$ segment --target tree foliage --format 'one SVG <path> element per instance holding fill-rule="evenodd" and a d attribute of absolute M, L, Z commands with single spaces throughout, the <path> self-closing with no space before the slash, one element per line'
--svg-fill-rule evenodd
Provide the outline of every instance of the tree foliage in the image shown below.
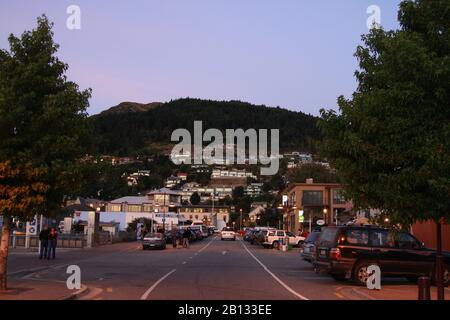
<path fill-rule="evenodd" d="M 4 217 L 4 222 L 0 247 L 0 290 L 6 290 L 6 271 L 9 243 L 9 222 L 12 216 L 24 221 L 38 213 L 48 216 L 60 212 L 64 195 L 77 178 L 72 165 L 88 145 L 90 134 L 86 124 L 88 101 L 91 94 L 90 90 L 80 91 L 76 84 L 67 80 L 65 73 L 68 67 L 56 55 L 58 45 L 53 42 L 52 24 L 43 16 L 37 20 L 37 28 L 23 33 L 20 38 L 13 35 L 9 36 L 9 50 L 0 50 L 0 212 Z"/>
<path fill-rule="evenodd" d="M 364 45 L 358 47 L 356 53 L 359 63 L 359 69 L 355 74 L 359 84 L 358 89 L 350 99 L 338 98 L 339 112 L 322 110 L 320 125 L 324 135 L 321 151 L 337 170 L 349 196 L 360 206 L 383 209 L 391 214 L 392 219 L 410 224 L 418 220 L 432 219 L 436 221 L 442 218 L 450 219 L 450 45 L 450 1 L 418 0 L 414 1 L 403 1 L 400 6 L 399 17 L 401 29 L 394 31 L 375 29 L 363 37 Z"/>
<path fill-rule="evenodd" d="M 338 178 L 336 174 L 328 168 L 320 164 L 310 163 L 312 164 L 303 164 L 301 167 L 290 170 L 287 175 L 287 180 L 291 183 L 305 183 L 306 179 L 313 178 L 314 182 L 321 183 L 338 183 Z"/>

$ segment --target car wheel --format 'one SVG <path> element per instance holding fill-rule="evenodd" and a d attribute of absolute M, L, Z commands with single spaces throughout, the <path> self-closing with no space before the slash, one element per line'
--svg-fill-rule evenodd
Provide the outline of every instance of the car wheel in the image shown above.
<path fill-rule="evenodd" d="M 346 275 L 344 274 L 331 274 L 331 276 L 334 280 L 339 281 L 345 281 L 346 279 Z"/>
<path fill-rule="evenodd" d="M 297 244 L 298 247 L 301 248 L 304 242 L 300 240 Z"/>
<path fill-rule="evenodd" d="M 274 249 L 278 249 L 279 245 L 279 242 L 278 241 L 274 241 L 272 244 L 272 246 Z"/>
<path fill-rule="evenodd" d="M 377 264 L 376 263 L 365 261 L 360 261 L 362 262 L 358 262 L 354 268 L 353 273 L 352 280 L 357 284 L 361 286 L 366 286 L 369 275 L 367 272 L 367 268 L 371 265 Z"/>

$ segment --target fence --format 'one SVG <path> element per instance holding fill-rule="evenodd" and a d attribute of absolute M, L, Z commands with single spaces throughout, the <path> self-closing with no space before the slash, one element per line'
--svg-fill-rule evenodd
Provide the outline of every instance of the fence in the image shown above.
<path fill-rule="evenodd" d="M 83 235 L 75 235 L 69 234 L 71 235 L 60 234 L 58 237 L 57 247 L 62 248 L 84 248 L 86 245 L 86 237 Z M 12 248 L 25 247 L 26 243 L 26 235 L 14 235 L 14 234 L 10 236 L 10 241 L 9 243 Z M 29 248 L 39 248 L 39 240 L 38 236 L 29 236 Z"/>

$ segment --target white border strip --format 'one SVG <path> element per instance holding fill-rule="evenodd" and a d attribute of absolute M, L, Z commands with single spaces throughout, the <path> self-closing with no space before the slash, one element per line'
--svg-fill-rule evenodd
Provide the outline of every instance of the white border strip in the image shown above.
<path fill-rule="evenodd" d="M 246 245 L 242 242 L 242 244 L 248 253 L 262 266 L 264 270 L 268 273 L 281 285 L 288 291 L 294 295 L 298 298 L 302 300 L 309 300 L 309 299 L 302 295 L 298 293 L 291 288 L 281 280 L 273 273 L 248 249 Z"/>

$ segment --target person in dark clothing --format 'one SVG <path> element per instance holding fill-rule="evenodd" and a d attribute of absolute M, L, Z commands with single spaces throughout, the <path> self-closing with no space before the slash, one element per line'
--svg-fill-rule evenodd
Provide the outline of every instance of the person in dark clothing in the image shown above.
<path fill-rule="evenodd" d="M 39 259 L 41 259 L 47 257 L 48 245 L 49 230 L 47 226 L 46 226 L 40 231 L 39 235 L 40 247 L 39 255 Z"/>
<path fill-rule="evenodd" d="M 191 231 L 189 227 L 184 231 L 183 236 L 183 247 L 188 248 L 189 248 L 189 240 L 191 235 Z"/>
<path fill-rule="evenodd" d="M 55 228 L 51 228 L 51 229 L 48 236 L 48 246 L 47 259 L 49 260 L 51 256 L 53 260 L 54 258 L 55 260 L 55 254 L 56 250 L 58 233 L 56 229 Z"/>
<path fill-rule="evenodd" d="M 177 246 L 178 236 L 178 232 L 176 228 L 172 228 L 171 234 L 172 238 L 172 242 L 173 248 L 176 248 Z"/>

